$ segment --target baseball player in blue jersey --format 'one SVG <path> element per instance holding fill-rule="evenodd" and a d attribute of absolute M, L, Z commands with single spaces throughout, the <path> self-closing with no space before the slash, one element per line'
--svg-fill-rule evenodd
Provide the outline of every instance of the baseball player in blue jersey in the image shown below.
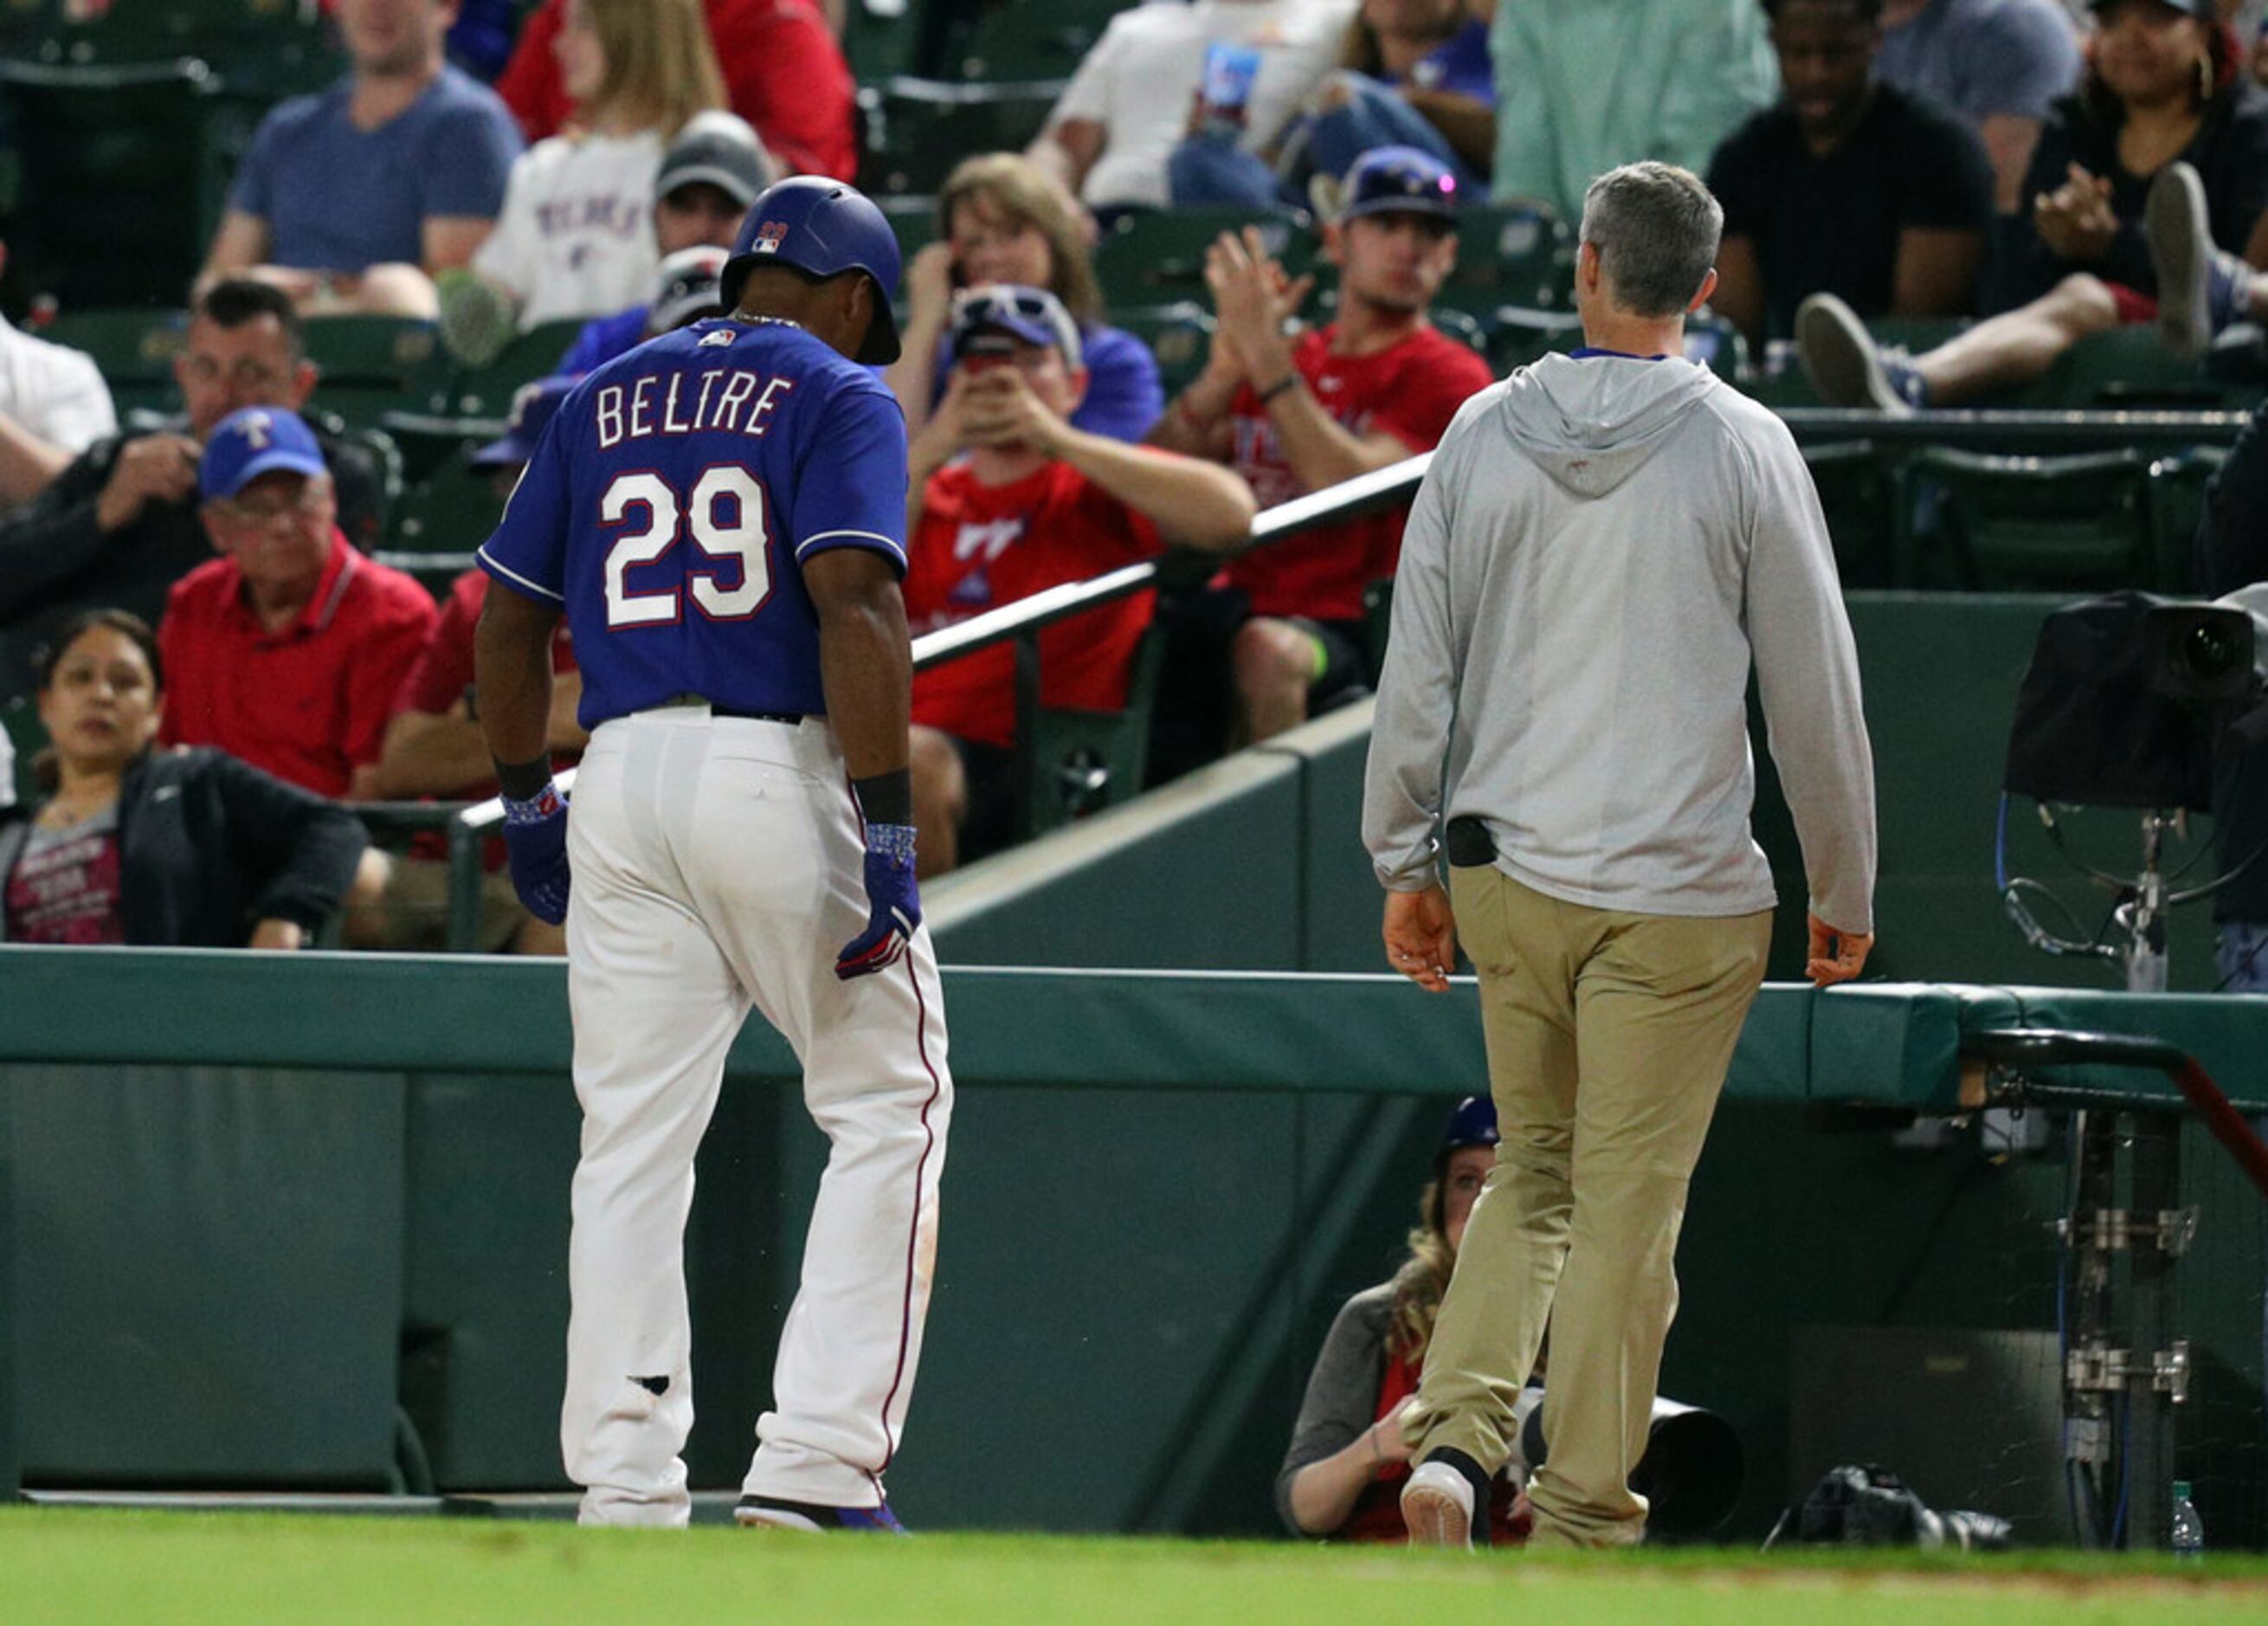
<path fill-rule="evenodd" d="M 902 598 L 908 450 L 902 413 L 869 366 L 895 359 L 899 248 L 880 211 L 848 185 L 799 176 L 764 192 L 744 225 L 722 285 L 729 314 L 654 340 L 588 374 L 556 411 L 480 560 L 493 580 L 476 639 L 480 713 L 503 785 L 512 878 L 534 913 L 566 925 L 576 1088 L 585 1120 L 572 1199 L 569 1361 L 561 1439 L 584 1523 L 683 1526 L 690 1511 L 681 1451 L 693 1419 L 682 1246 L 696 1148 L 715 1105 L 727 1049 L 752 1007 L 789 1039 L 804 1067 L 806 1105 L 832 1143 L 738 1516 L 741 1523 L 795 1529 L 897 1529 L 882 1488 L 913 1386 L 935 1260 L 937 1196 L 953 1096 L 938 975 L 916 891 L 909 780 L 909 648 Z M 592 735 L 568 814 L 545 758 L 552 631 L 563 610 L 583 673 L 580 720 Z"/>

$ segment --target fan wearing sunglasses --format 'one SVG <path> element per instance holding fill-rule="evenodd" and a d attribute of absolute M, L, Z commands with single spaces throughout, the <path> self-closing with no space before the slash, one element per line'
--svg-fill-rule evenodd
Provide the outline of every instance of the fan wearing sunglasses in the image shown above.
<path fill-rule="evenodd" d="M 906 609 L 914 633 L 933 631 L 1060 584 L 1085 580 L 1175 544 L 1223 551 L 1245 540 L 1257 507 L 1249 486 L 1232 468 L 1133 445 L 1074 427 L 1072 417 L 1089 382 L 1078 323 L 1051 292 L 1003 284 L 965 291 L 954 303 L 946 394 L 912 447 Z M 1018 795 L 1012 647 L 1002 642 L 917 675 L 913 691 L 912 787 L 923 875 L 937 874 L 1007 844 Z M 1041 701 L 1046 707 L 1109 712 L 1123 708 L 1132 658 L 1152 616 L 1151 594 L 1116 601 L 1050 626 L 1040 634 Z"/>

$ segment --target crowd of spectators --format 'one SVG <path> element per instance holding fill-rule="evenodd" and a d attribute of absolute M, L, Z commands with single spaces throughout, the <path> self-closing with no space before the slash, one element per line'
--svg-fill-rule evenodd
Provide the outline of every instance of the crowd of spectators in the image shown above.
<path fill-rule="evenodd" d="M 1826 401 L 1890 411 L 1966 402 L 2026 381 L 2087 335 L 2143 322 L 2191 356 L 2233 321 L 2268 314 L 2268 107 L 2231 0 L 1160 0 L 1120 10 L 1080 61 L 1026 152 L 961 154 L 934 198 L 934 239 L 911 255 L 901 293 L 903 356 L 886 372 L 912 440 L 907 595 L 919 632 L 1166 550 L 1225 554 L 1042 639 L 1043 706 L 1108 713 L 1125 704 L 1138 651 L 1157 668 L 1152 781 L 1364 693 L 1401 521 L 1376 513 L 1241 553 L 1254 514 L 1429 450 L 1491 368 L 1435 312 L 1471 233 L 1539 208 L 1572 220 L 1594 174 L 1644 156 L 1705 169 L 1727 217 L 1714 305 L 1762 367 L 1801 363 Z M 55 634 L 67 623 L 123 673 L 147 623 L 148 764 L 195 747 L 330 802 L 477 799 L 490 788 L 467 659 L 483 579 L 418 582 L 380 564 L 386 471 L 370 441 L 328 415 L 307 324 L 372 312 L 432 322 L 451 355 L 476 366 L 520 333 L 581 329 L 479 462 L 503 491 L 572 380 L 660 332 L 722 314 L 717 277 L 738 224 L 763 186 L 790 172 L 858 176 L 861 133 L 841 5 L 789 0 L 335 0 L 343 77 L 269 112 L 240 161 L 173 363 L 180 410 L 125 432 L 87 358 L 0 323 L 0 698 L 43 715 L 61 703 Z M 924 866 L 932 874 L 1005 844 L 1028 790 L 1005 646 L 920 677 L 916 758 Z M 1169 400 L 1152 348 L 1106 300 L 1096 244 L 1130 215 L 1209 204 L 1249 218 L 1203 255 L 1203 360 Z M 433 942 L 447 881 L 431 846 L 352 866 L 349 942 Z M 480 935 L 489 948 L 556 949 L 492 878 Z M 1975 325 L 1912 357 L 1874 343 L 1882 320 L 1976 317 Z M 561 645 L 553 746 L 563 765 L 578 750 L 572 647 Z"/>

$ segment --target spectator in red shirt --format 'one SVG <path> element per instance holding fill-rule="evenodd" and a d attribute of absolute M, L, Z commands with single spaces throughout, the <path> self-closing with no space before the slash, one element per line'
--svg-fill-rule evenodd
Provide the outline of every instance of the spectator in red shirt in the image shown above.
<path fill-rule="evenodd" d="M 430 595 L 410 576 L 366 559 L 336 528 L 334 489 L 313 433 L 297 415 L 280 409 L 253 407 L 232 413 L 215 429 L 198 472 L 204 522 L 221 557 L 194 570 L 173 588 L 158 638 L 171 686 L 161 738 L 168 745 L 214 745 L 304 789 L 333 798 L 368 796 L 386 721 L 403 678 L 431 635 L 437 615 Z"/>
<path fill-rule="evenodd" d="M 855 178 L 858 159 L 854 105 L 856 86 L 845 57 L 814 0 L 704 0 L 709 33 L 725 80 L 730 108 L 749 122 L 787 173 L 821 174 L 848 181 Z M 532 143 L 557 133 L 571 109 L 551 42 L 561 30 L 565 0 L 545 0 L 522 28 L 518 46 L 496 87 Z"/>
<path fill-rule="evenodd" d="M 1336 320 L 1292 338 L 1283 329 L 1308 292 L 1309 279 L 1289 280 L 1253 231 L 1221 236 L 1209 253 L 1206 272 L 1219 322 L 1205 369 L 1152 430 L 1150 443 L 1233 464 L 1267 508 L 1432 449 L 1464 400 L 1491 381 L 1481 358 L 1431 326 L 1426 309 L 1455 261 L 1456 182 L 1446 166 L 1416 149 L 1390 147 L 1366 152 L 1346 174 L 1341 218 L 1325 225 L 1325 255 L 1341 270 Z M 1401 549 L 1400 513 L 1355 518 L 1243 556 L 1227 566 L 1189 617 L 1197 648 L 1168 663 L 1218 686 L 1219 654 L 1226 649 L 1237 704 L 1234 740 L 1248 743 L 1284 731 L 1359 685 L 1365 677 L 1364 592 L 1373 581 L 1393 575 Z M 1205 718 L 1219 709 L 1209 694 L 1176 692 L 1172 704 Z"/>
<path fill-rule="evenodd" d="M 1070 422 L 1088 382 L 1077 322 L 1049 291 L 998 284 L 968 291 L 957 299 L 951 337 L 953 369 L 935 419 L 948 434 L 926 436 L 911 469 L 909 570 L 903 590 L 911 630 L 929 632 L 1063 583 L 1079 581 L 1156 552 L 1166 541 L 1206 549 L 1229 548 L 1248 536 L 1256 507 L 1250 488 L 1232 469 L 1077 429 Z M 923 872 L 938 874 L 1011 839 L 1020 786 L 1014 772 L 1015 714 L 1012 647 L 1001 643 L 915 676 L 911 770 Z M 1124 707 L 1130 663 L 1150 618 L 1152 596 L 1143 593 L 1055 625 L 1040 634 L 1041 699 L 1049 707 L 1109 712 Z"/>
<path fill-rule="evenodd" d="M 474 681 L 474 637 L 490 578 L 474 568 L 454 580 L 431 639 L 404 679 L 386 730 L 371 790 L 387 801 L 430 797 L 475 802 L 497 793 L 492 763 L 479 719 Z M 371 923 L 372 946 L 438 949 L 446 936 L 448 877 L 445 848 L 422 841 L 394 865 L 382 922 Z M 473 453 L 471 465 L 490 477 L 500 506 L 574 380 L 553 377 L 529 385 L 516 397 L 505 435 Z M 528 914 L 501 871 L 503 851 L 498 841 L 490 854 L 480 913 L 479 946 L 485 950 L 562 955 L 565 932 Z M 563 618 L 553 641 L 554 684 L 549 737 L 556 769 L 577 761 L 589 737 L 576 719 L 582 689 L 569 631 Z"/>

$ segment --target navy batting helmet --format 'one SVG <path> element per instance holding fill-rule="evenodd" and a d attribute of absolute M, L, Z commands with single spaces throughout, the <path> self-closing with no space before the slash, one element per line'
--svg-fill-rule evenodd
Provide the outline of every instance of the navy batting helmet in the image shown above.
<path fill-rule="evenodd" d="M 820 176 L 793 176 L 772 185 L 758 196 L 740 228 L 719 283 L 726 312 L 737 309 L 744 280 L 753 266 L 767 262 L 787 264 L 821 279 L 855 270 L 865 274 L 876 286 L 876 312 L 857 360 L 868 366 L 892 363 L 900 356 L 900 340 L 890 304 L 897 291 L 902 262 L 898 243 L 886 218 L 873 203 L 850 185 Z"/>

